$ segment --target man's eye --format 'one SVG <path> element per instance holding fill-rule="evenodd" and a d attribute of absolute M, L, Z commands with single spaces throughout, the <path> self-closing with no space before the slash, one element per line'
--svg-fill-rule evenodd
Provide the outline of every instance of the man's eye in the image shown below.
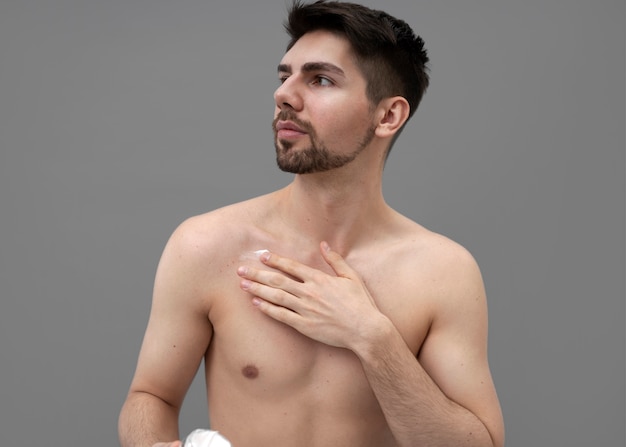
<path fill-rule="evenodd" d="M 279 80 L 280 84 L 282 84 L 287 80 L 288 76 L 284 75 L 286 76 L 279 76 Z"/>
<path fill-rule="evenodd" d="M 314 83 L 320 86 L 325 87 L 332 86 L 333 84 L 333 82 L 329 79 L 323 76 L 317 76 L 315 79 Z"/>

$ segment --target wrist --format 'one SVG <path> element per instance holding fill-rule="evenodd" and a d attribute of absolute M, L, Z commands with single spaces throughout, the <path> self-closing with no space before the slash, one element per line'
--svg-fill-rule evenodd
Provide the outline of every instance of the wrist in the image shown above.
<path fill-rule="evenodd" d="M 369 361 L 377 359 L 381 357 L 381 353 L 387 351 L 390 341 L 396 333 L 397 335 L 397 330 L 389 318 L 380 312 L 376 318 L 372 319 L 368 324 L 363 324 L 360 329 L 359 336 L 354 345 L 353 352 L 363 361 Z"/>

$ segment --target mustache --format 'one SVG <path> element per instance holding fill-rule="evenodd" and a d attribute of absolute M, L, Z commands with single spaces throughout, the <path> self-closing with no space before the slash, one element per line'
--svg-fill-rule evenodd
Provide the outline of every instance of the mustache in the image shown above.
<path fill-rule="evenodd" d="M 309 122 L 301 120 L 296 116 L 295 112 L 288 110 L 281 110 L 278 114 L 274 119 L 272 123 L 272 128 L 276 133 L 276 125 L 278 121 L 291 121 L 303 130 L 308 133 L 314 133 L 313 126 Z"/>

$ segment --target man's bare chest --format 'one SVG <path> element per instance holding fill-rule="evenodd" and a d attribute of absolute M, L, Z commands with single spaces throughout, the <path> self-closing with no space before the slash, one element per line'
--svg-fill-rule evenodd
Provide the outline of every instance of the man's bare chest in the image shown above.
<path fill-rule="evenodd" d="M 209 376 L 213 365 L 219 365 L 220 371 L 226 371 L 228 378 L 253 392 L 272 389 L 278 393 L 299 390 L 321 395 L 323 390 L 330 395 L 339 393 L 347 389 L 368 392 L 369 388 L 358 358 L 349 351 L 328 346 L 303 335 L 296 330 L 263 314 L 252 303 L 252 296 L 240 288 L 237 276 L 233 273 L 227 280 L 221 281 L 209 317 L 213 327 L 213 337 L 208 354 Z M 428 317 L 426 312 L 422 316 L 416 307 L 420 300 L 413 298 L 400 281 L 386 280 L 386 270 L 371 263 L 367 265 L 356 260 L 355 264 L 381 312 L 385 313 L 394 323 L 412 349 L 417 352 L 428 330 Z M 258 261 L 248 259 L 243 261 L 262 268 Z"/>

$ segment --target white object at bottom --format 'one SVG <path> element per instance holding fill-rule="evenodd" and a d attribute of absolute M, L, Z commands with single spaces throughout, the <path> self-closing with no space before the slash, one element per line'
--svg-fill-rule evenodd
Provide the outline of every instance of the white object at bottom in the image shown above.
<path fill-rule="evenodd" d="M 203 429 L 196 429 L 188 435 L 184 443 L 183 447 L 232 447 L 229 441 L 216 431 Z"/>

